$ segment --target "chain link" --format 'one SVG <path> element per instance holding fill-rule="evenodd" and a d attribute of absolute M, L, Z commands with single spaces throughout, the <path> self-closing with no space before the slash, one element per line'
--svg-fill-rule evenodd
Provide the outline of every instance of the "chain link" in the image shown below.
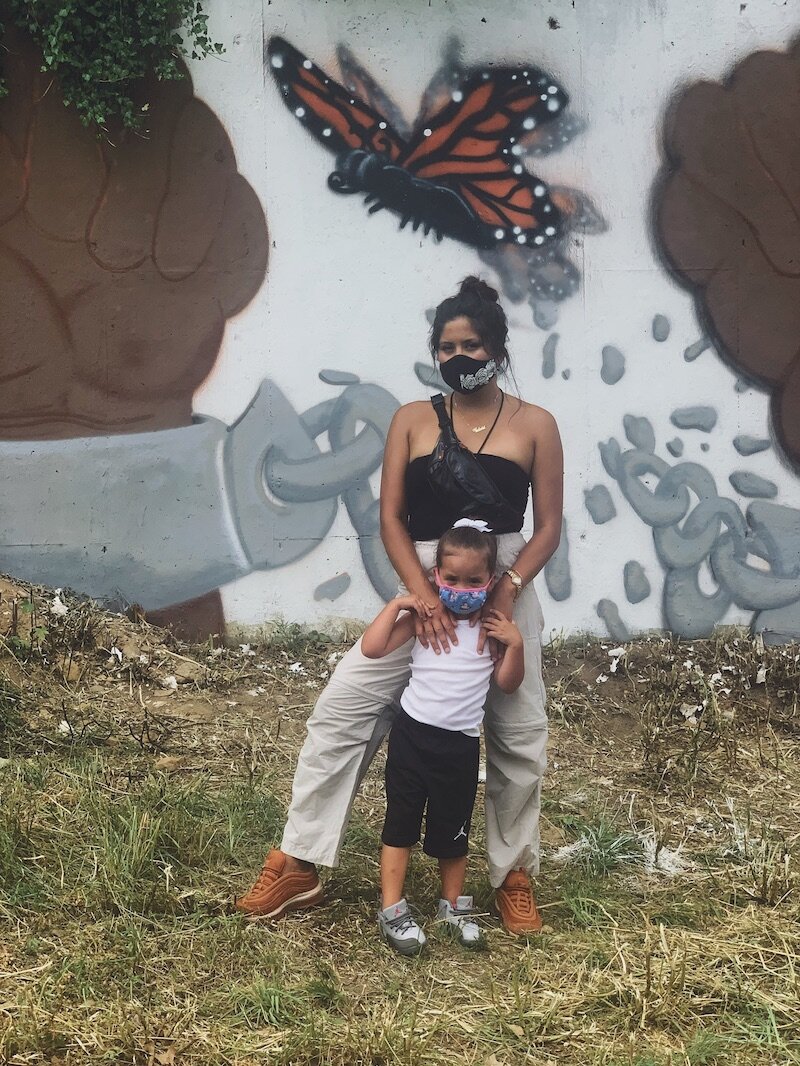
<path fill-rule="evenodd" d="M 664 591 L 664 621 L 668 629 L 683 637 L 694 638 L 708 635 L 732 604 L 755 612 L 785 607 L 800 602 L 800 576 L 784 574 L 774 538 L 764 535 L 764 511 L 756 515 L 752 504 L 745 515 L 733 500 L 719 495 L 714 477 L 705 467 L 688 461 L 672 464 L 644 449 L 635 447 L 623 452 L 616 438 L 600 445 L 604 465 L 637 515 L 653 529 L 654 546 L 665 572 Z M 704 593 L 699 583 L 700 567 L 707 561 L 718 587 L 712 595 Z M 766 570 L 746 563 L 748 555 L 762 559 L 769 566 Z M 652 492 L 643 478 L 657 479 Z M 800 529 L 800 511 L 796 514 Z"/>

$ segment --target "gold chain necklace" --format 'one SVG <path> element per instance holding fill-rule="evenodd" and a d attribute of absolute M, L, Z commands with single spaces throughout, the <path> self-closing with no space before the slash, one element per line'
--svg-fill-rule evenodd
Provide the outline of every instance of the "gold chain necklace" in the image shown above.
<path fill-rule="evenodd" d="M 487 428 L 488 423 L 484 423 L 477 426 L 470 426 L 471 432 L 476 434 L 484 432 Z M 501 390 L 495 398 L 491 406 L 496 406 L 499 401 L 500 397 L 503 395 Z M 462 410 L 462 416 L 463 414 L 463 408 Z"/>

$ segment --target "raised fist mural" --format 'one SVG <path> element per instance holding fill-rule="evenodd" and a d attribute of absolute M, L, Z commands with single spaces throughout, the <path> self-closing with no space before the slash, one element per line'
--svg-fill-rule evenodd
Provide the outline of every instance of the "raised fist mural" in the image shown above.
<path fill-rule="evenodd" d="M 102 541 L 103 499 L 95 500 L 78 481 L 66 489 L 73 508 L 56 512 L 64 481 L 57 476 L 61 448 L 51 449 L 52 471 L 36 464 L 35 447 L 13 448 L 8 441 L 42 442 L 81 438 L 83 451 L 102 453 L 106 435 L 133 434 L 107 484 L 126 481 L 125 457 L 158 450 L 152 433 L 192 425 L 192 394 L 214 365 L 227 319 L 249 303 L 266 276 L 268 237 L 264 213 L 252 188 L 238 172 L 233 149 L 217 116 L 193 94 L 191 78 L 149 86 L 150 113 L 146 132 L 100 138 L 82 126 L 74 111 L 65 108 L 51 76 L 40 72 L 40 59 L 30 41 L 6 28 L 4 70 L 10 93 L 0 101 L 0 379 L 3 383 L 0 424 L 8 515 L 0 566 L 30 578 L 80 586 L 74 575 L 82 557 L 89 570 L 92 548 L 77 530 L 70 546 L 72 565 L 63 557 L 49 576 L 40 561 L 56 541 L 70 541 L 71 514 L 100 507 L 91 517 Z M 196 606 L 208 631 L 222 624 L 217 593 Z M 13 526 L 30 550 L 24 558 L 17 552 Z M 108 511 L 126 504 L 111 491 L 104 507 Z M 147 541 L 148 517 L 139 515 L 141 534 Z M 34 477 L 40 494 L 31 496 Z"/>
<path fill-rule="evenodd" d="M 135 432 L 189 424 L 192 394 L 215 363 L 226 320 L 246 305 L 262 284 L 267 262 L 267 232 L 263 212 L 253 190 L 237 170 L 234 153 L 221 123 L 206 105 L 193 96 L 191 79 L 156 84 L 147 135 L 124 133 L 114 145 L 83 127 L 74 112 L 65 108 L 50 76 L 41 74 L 33 46 L 7 32 L 12 51 L 3 59 L 10 92 L 0 103 L 0 364 L 4 389 L 0 415 L 0 433 L 5 439 L 74 437 L 94 433 Z"/>
<path fill-rule="evenodd" d="M 800 471 L 800 177 L 800 156 L 797 133 L 800 122 L 800 47 L 786 53 L 757 52 L 738 64 L 725 84 L 702 82 L 690 86 L 676 101 L 667 122 L 665 142 L 669 162 L 655 200 L 658 239 L 677 275 L 695 294 L 699 312 L 711 332 L 721 355 L 752 381 L 772 393 L 772 419 L 777 440 L 790 463 Z"/>

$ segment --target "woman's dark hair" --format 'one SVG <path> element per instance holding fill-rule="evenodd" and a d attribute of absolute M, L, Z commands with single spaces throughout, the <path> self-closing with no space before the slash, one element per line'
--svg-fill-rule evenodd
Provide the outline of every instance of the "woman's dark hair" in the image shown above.
<path fill-rule="evenodd" d="M 459 526 L 447 530 L 438 541 L 436 553 L 436 568 L 441 568 L 443 556 L 450 550 L 472 549 L 484 553 L 489 573 L 493 575 L 495 569 L 497 557 L 497 544 L 495 536 L 470 526 Z"/>
<path fill-rule="evenodd" d="M 430 333 L 430 349 L 435 358 L 445 325 L 456 318 L 465 317 L 471 321 L 487 351 L 501 370 L 509 365 L 510 360 L 507 348 L 508 330 L 506 315 L 498 300 L 498 292 L 482 280 L 474 276 L 468 276 L 462 281 L 457 294 L 446 299 L 437 306 Z"/>

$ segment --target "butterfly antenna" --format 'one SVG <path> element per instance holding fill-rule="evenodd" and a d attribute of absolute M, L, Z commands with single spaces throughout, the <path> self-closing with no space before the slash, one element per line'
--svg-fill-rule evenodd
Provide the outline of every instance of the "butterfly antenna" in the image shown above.
<path fill-rule="evenodd" d="M 372 215 L 381 210 L 384 209 L 384 204 L 377 202 L 372 205 L 369 210 L 368 214 Z"/>
<path fill-rule="evenodd" d="M 401 230 L 405 228 L 405 227 L 411 219 L 411 215 L 407 215 L 402 217 L 400 222 L 399 229 Z"/>

